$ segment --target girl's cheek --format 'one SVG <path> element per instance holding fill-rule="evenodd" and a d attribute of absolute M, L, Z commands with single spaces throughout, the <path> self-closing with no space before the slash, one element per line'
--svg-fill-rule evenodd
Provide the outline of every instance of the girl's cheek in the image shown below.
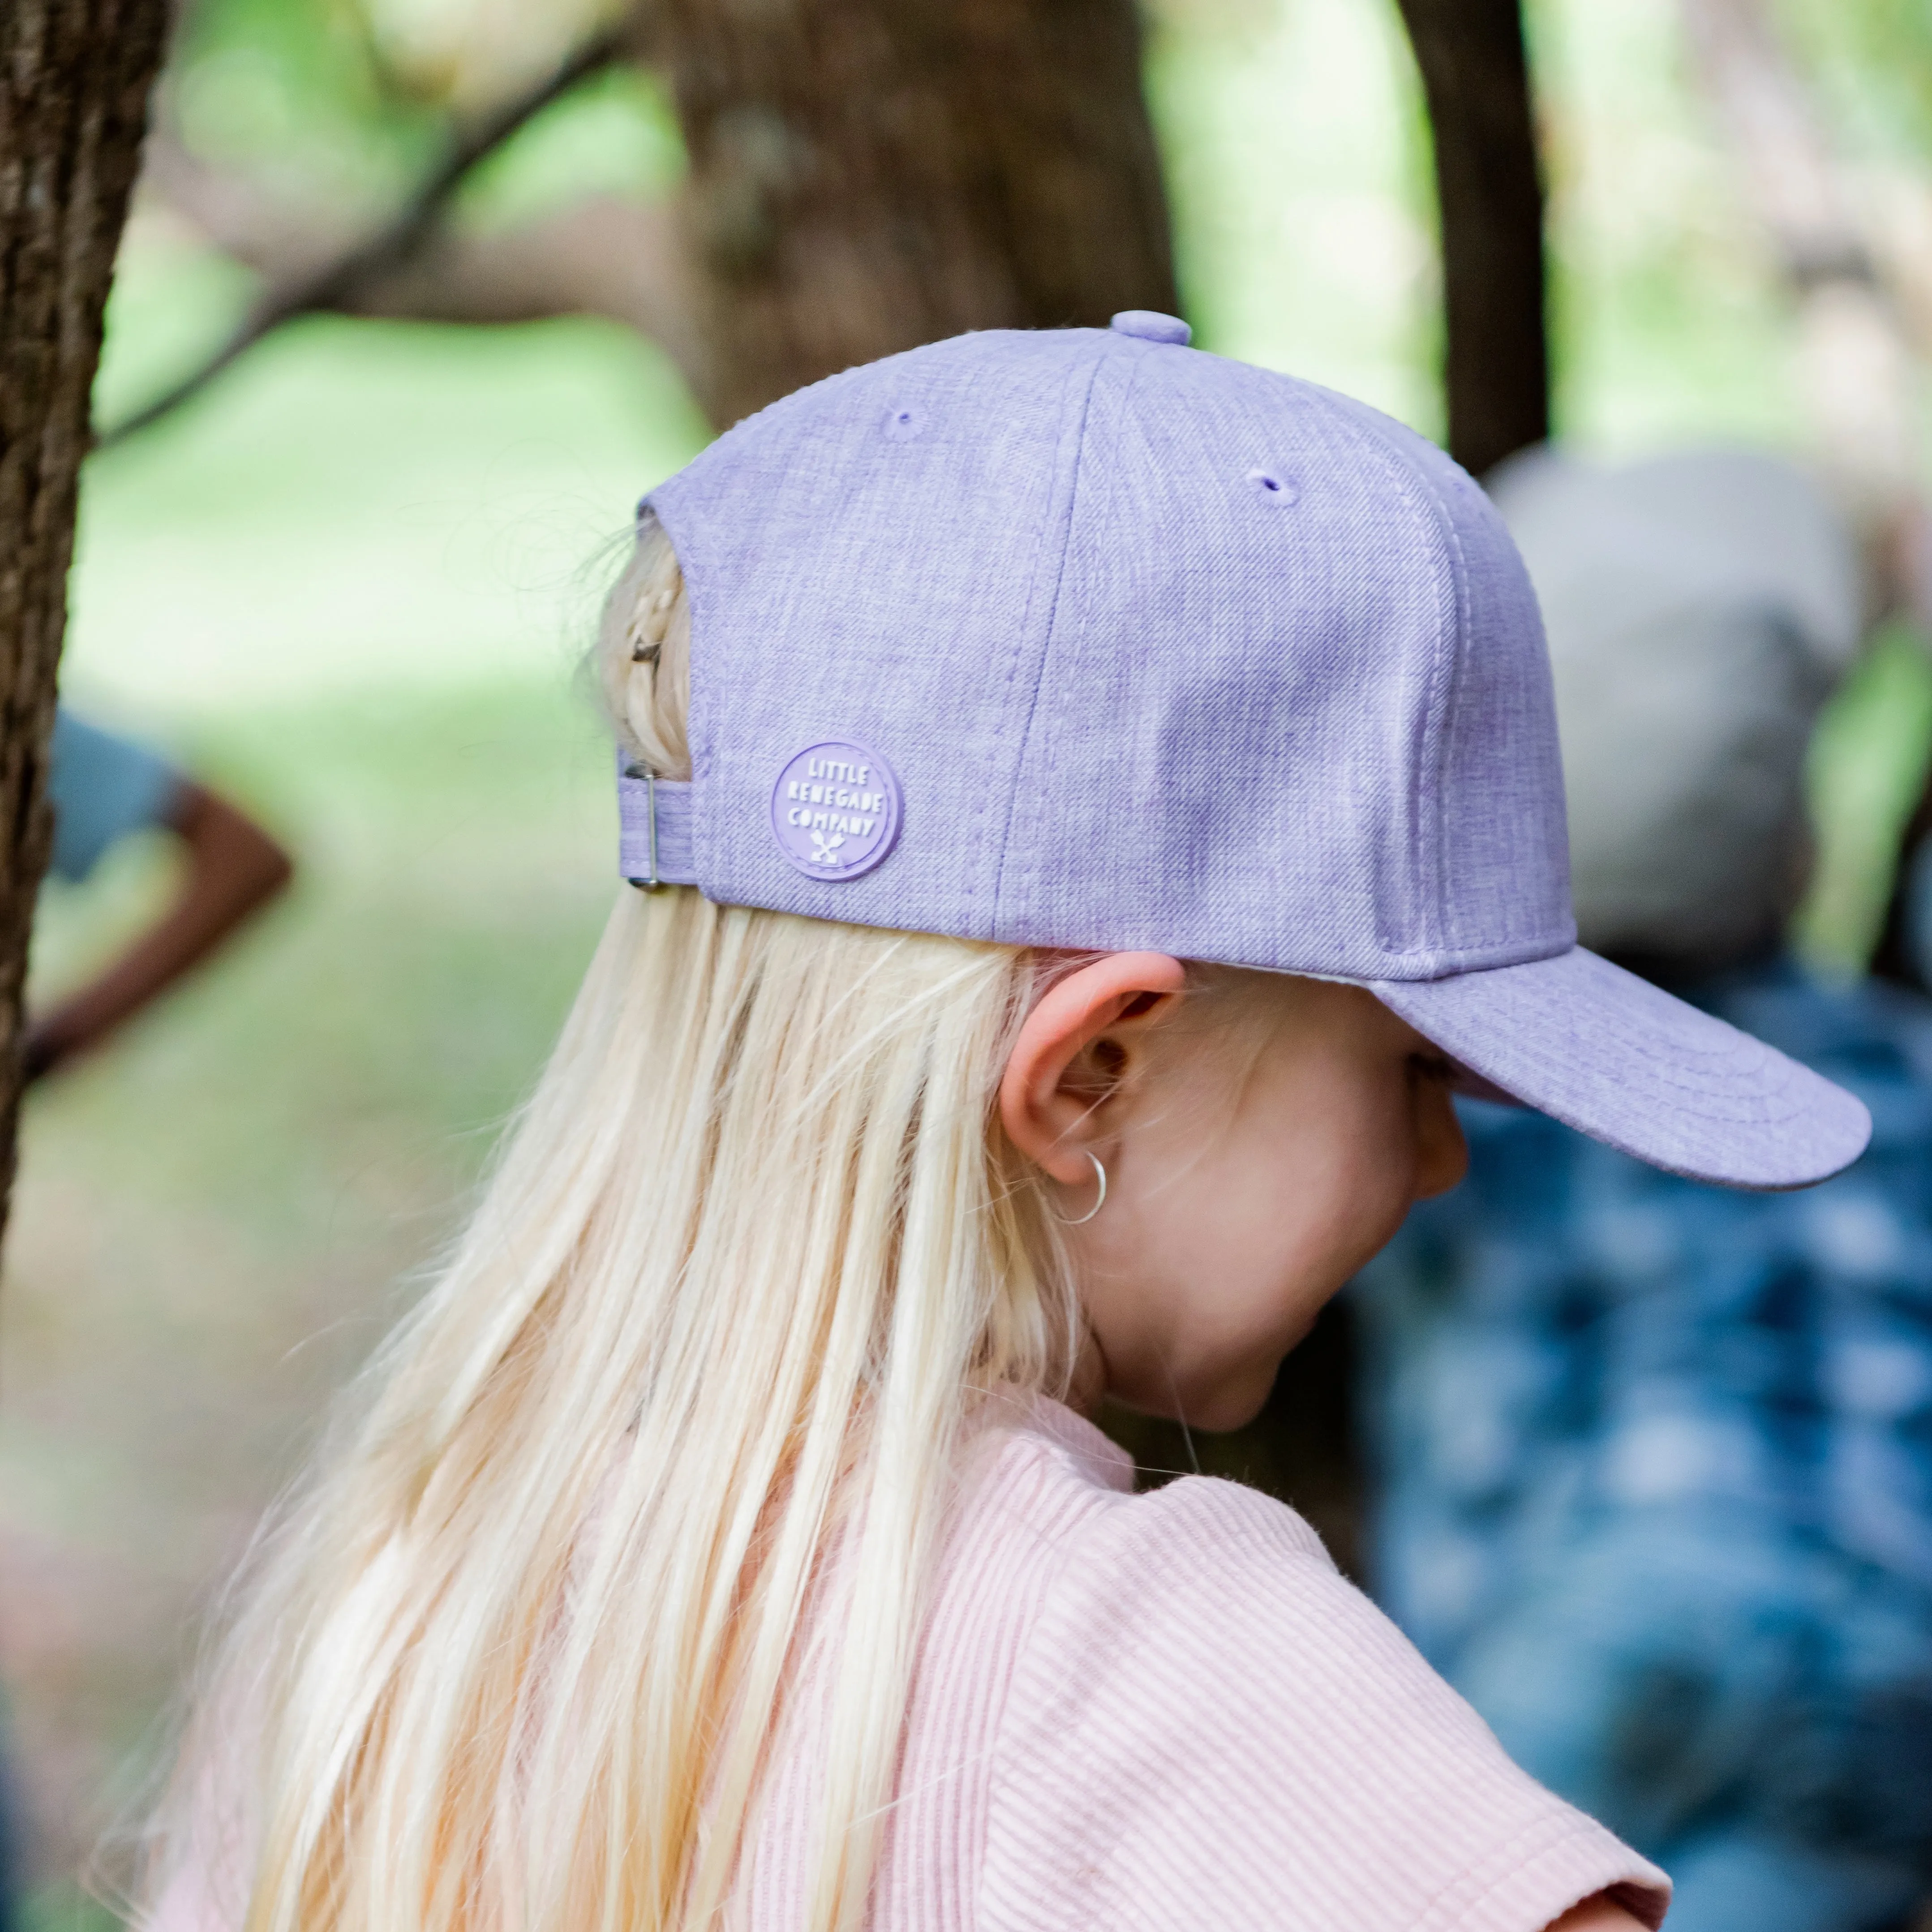
<path fill-rule="evenodd" d="M 1372 1123 L 1364 1121 L 1364 1136 L 1358 1142 L 1358 1160 L 1348 1189 L 1358 1208 L 1348 1273 L 1366 1262 L 1393 1238 L 1418 1197 L 1430 1163 L 1431 1133 L 1421 1109 L 1425 1097 L 1412 1089 L 1405 1070 L 1400 1090 L 1380 1109 Z"/>

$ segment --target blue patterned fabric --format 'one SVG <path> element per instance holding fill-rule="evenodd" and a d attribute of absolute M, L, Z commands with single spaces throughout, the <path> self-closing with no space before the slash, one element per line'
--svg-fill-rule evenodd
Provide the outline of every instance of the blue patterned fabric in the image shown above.
<path fill-rule="evenodd" d="M 1472 1160 L 1462 1188 L 1422 1208 L 1354 1290 L 1366 1329 L 1368 1433 L 1380 1484 L 1371 1537 L 1379 1599 L 1529 1770 L 1673 1871 L 1675 1932 L 1850 1932 L 1897 1920 L 1932 1881 L 1932 1005 L 1879 984 L 1829 990 L 1782 963 L 1705 982 L 1690 997 L 1856 1092 L 1874 1115 L 1871 1150 L 1851 1172 L 1808 1192 L 1731 1193 L 1659 1173 L 1526 1111 L 1462 1102 Z"/>

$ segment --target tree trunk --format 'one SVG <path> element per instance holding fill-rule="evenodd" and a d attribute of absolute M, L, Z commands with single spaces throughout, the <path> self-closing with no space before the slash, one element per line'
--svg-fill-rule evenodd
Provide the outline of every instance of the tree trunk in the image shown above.
<path fill-rule="evenodd" d="M 1165 196 L 1141 82 L 1141 40 L 1133 0 L 662 0 L 650 8 L 648 55 L 663 66 L 675 93 L 691 163 L 683 212 L 692 263 L 700 399 L 716 422 L 728 424 L 796 387 L 860 362 L 971 328 L 1100 324 L 1120 308 L 1177 307 Z"/>
<path fill-rule="evenodd" d="M 166 16 L 166 0 L 7 0 L 0 10 L 0 1229 L 14 1168 L 23 981 L 34 904 L 52 833 L 44 780 L 64 620 L 79 469 L 88 445 L 88 401 L 100 344 L 103 310 L 143 131 L 148 92 L 160 57 Z"/>
<path fill-rule="evenodd" d="M 1445 378 L 1449 452 L 1478 477 L 1511 454 L 1548 436 L 1550 372 L 1546 329 L 1542 185 L 1519 0 L 1399 0 L 1422 77 L 1432 130 L 1440 219 L 1445 317 Z"/>

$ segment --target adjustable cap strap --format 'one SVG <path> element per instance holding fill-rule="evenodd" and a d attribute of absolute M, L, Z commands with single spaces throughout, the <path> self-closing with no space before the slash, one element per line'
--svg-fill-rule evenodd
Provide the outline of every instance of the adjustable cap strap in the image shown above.
<path fill-rule="evenodd" d="M 646 890 L 664 884 L 696 884 L 698 881 L 692 843 L 692 787 L 690 783 L 657 778 L 641 766 L 629 764 L 620 758 L 618 782 L 620 870 L 631 884 Z"/>

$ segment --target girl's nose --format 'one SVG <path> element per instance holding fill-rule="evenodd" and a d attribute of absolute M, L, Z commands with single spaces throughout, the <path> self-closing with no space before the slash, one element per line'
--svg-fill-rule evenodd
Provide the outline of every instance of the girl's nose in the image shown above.
<path fill-rule="evenodd" d="M 1468 1164 L 1468 1148 L 1450 1091 L 1444 1084 L 1432 1080 L 1417 1083 L 1414 1102 L 1417 1151 L 1415 1199 L 1426 1199 L 1448 1192 L 1462 1180 Z"/>

